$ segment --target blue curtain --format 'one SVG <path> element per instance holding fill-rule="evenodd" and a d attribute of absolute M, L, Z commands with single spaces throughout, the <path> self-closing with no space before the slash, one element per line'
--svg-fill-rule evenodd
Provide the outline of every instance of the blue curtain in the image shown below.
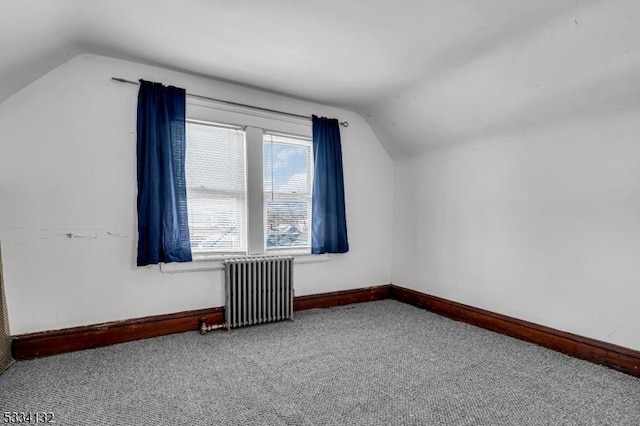
<path fill-rule="evenodd" d="M 313 130 L 314 180 L 312 198 L 312 254 L 333 253 L 343 253 L 348 252 L 349 248 L 347 236 L 343 174 L 341 143 L 339 124 L 338 120 L 321 117 L 312 116 Z"/>
<path fill-rule="evenodd" d="M 137 265 L 141 266 L 163 262 L 184 262 L 192 260 L 189 236 L 184 164 L 185 160 L 185 90 L 174 87 L 166 87 L 161 84 L 140 80 L 137 116 L 137 170 L 138 192 L 137 200 L 138 218 L 138 246 Z"/>

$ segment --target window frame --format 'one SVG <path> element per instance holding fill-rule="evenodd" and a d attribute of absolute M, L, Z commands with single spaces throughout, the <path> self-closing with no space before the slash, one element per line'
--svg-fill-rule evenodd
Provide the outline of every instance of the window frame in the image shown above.
<path fill-rule="evenodd" d="M 258 112 L 244 108 L 198 99 L 187 99 L 186 121 L 240 129 L 245 131 L 246 227 L 247 251 L 231 253 L 192 251 L 193 261 L 220 260 L 232 258 L 261 255 L 311 255 L 311 243 L 309 235 L 309 246 L 285 248 L 281 247 L 268 249 L 266 240 L 267 236 L 267 224 L 263 165 L 264 134 L 271 134 L 309 142 L 310 157 L 310 198 L 313 185 L 313 156 L 312 129 L 310 120 L 282 116 L 278 114 L 266 112 Z M 309 212 L 309 222 L 311 219 L 311 212 Z"/>

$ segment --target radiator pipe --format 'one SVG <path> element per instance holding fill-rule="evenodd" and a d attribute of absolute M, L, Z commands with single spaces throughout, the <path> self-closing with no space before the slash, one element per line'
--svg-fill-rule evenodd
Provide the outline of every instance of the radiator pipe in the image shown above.
<path fill-rule="evenodd" d="M 228 328 L 226 323 L 219 324 L 215 325 L 207 325 L 206 323 L 207 319 L 207 317 L 200 318 L 200 324 L 199 331 L 201 335 L 205 335 L 206 333 L 210 331 L 224 328 Z"/>

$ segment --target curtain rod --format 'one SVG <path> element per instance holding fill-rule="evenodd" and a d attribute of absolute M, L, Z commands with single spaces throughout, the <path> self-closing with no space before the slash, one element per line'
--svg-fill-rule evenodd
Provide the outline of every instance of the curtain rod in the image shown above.
<path fill-rule="evenodd" d="M 234 106 L 247 108 L 294 117 L 299 118 L 311 120 L 313 117 L 297 114 L 291 113 L 283 111 L 270 109 L 236 102 L 214 98 L 196 94 L 186 93 L 186 95 L 192 97 L 212 101 L 219 102 Z M 140 83 L 122 78 L 111 77 L 113 78 L 110 78 L 114 81 L 136 85 L 140 86 Z M 339 122 L 339 124 L 345 127 L 349 127 L 349 123 L 347 121 Z"/>

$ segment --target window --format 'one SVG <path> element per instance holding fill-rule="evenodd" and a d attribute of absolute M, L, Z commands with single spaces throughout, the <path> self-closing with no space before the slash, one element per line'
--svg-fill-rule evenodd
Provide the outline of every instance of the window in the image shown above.
<path fill-rule="evenodd" d="M 204 253 L 245 253 L 247 249 L 246 225 L 245 132 L 239 128 L 227 127 L 189 120 L 186 124 L 186 164 L 185 171 L 187 186 L 187 196 L 190 239 L 193 254 Z"/>
<path fill-rule="evenodd" d="M 312 165 L 311 140 L 283 135 L 266 133 L 264 137 L 263 152 L 264 174 L 264 201 L 266 216 L 266 250 L 302 247 L 310 247 Z"/>
<path fill-rule="evenodd" d="M 262 127 L 226 125 L 198 118 L 186 120 L 186 166 L 187 196 L 191 245 L 194 258 L 221 255 L 233 255 L 256 254 L 286 250 L 310 252 L 311 199 L 312 179 L 312 144 L 310 138 L 292 133 L 267 131 Z M 310 134 L 310 127 L 304 133 Z M 271 123 L 261 122 L 265 126 Z"/>

